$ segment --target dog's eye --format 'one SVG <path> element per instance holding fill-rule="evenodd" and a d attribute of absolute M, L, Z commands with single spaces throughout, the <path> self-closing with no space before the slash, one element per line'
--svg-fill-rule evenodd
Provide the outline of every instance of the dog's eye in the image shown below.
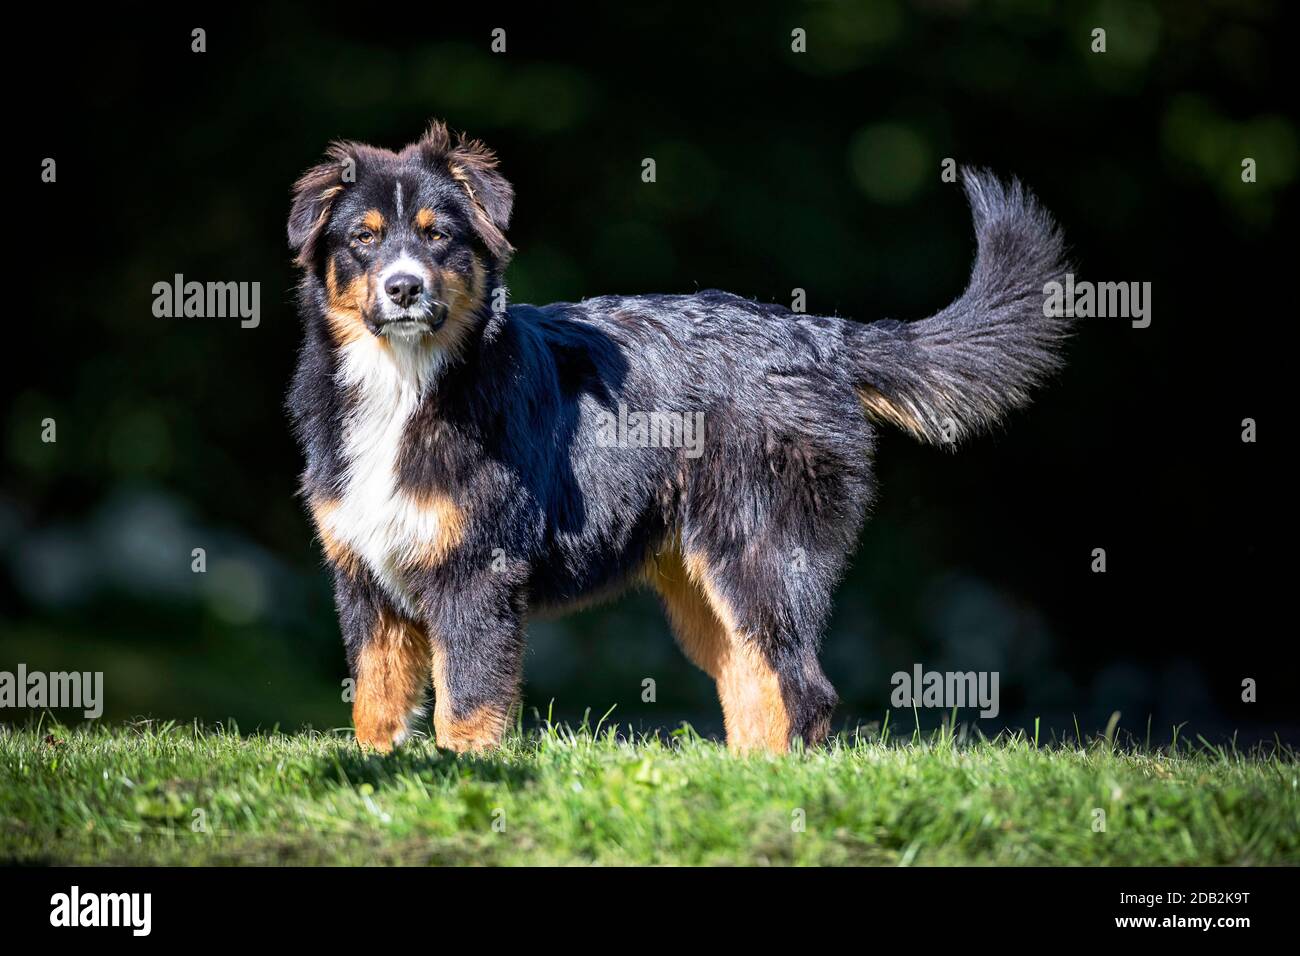
<path fill-rule="evenodd" d="M 434 242 L 440 241 L 446 238 L 441 232 L 431 228 L 425 230 L 424 234 L 426 239 L 429 241 Z"/>
<path fill-rule="evenodd" d="M 375 237 L 374 233 L 368 230 L 361 230 L 354 234 L 354 239 L 359 243 L 363 245 L 369 245 L 374 241 Z"/>

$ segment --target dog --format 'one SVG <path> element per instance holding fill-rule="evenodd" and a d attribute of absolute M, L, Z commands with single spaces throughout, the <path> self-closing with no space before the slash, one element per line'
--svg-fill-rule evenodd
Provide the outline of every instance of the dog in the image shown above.
<path fill-rule="evenodd" d="M 458 753 L 499 745 L 519 698 L 526 617 L 569 610 L 643 583 L 658 592 L 681 650 L 715 680 L 731 750 L 779 752 L 825 741 L 838 698 L 819 665 L 817 652 L 834 593 L 873 499 L 872 457 L 878 427 L 893 425 L 924 441 L 949 446 L 1017 408 L 1058 365 L 1069 321 L 1043 308 L 1044 286 L 1065 273 L 1061 230 L 1025 188 L 980 171 L 962 170 L 978 246 L 968 288 L 953 304 L 924 320 L 860 322 L 792 312 L 712 289 L 688 295 L 609 296 L 544 306 L 505 304 L 504 272 L 514 250 L 507 237 L 514 195 L 491 150 L 435 121 L 420 139 L 397 152 L 340 141 L 294 185 L 287 237 L 301 275 L 298 301 L 305 332 L 287 404 L 306 461 L 301 484 L 332 578 L 354 694 L 355 737 L 365 747 L 386 752 L 409 736 L 432 681 L 434 742 Z"/>

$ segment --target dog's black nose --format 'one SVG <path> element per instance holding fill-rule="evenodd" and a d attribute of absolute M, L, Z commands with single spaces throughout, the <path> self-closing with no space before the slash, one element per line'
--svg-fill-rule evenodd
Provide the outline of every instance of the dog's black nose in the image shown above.
<path fill-rule="evenodd" d="M 417 301 L 422 291 L 421 279 L 414 275 L 402 273 L 392 276 L 385 282 L 385 291 L 393 302 L 403 308 L 409 307 Z"/>

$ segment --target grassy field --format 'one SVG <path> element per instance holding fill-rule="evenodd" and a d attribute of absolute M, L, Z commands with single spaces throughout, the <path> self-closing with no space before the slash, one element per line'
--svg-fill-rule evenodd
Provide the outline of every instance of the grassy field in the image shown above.
<path fill-rule="evenodd" d="M 1101 737 L 1081 747 L 1039 745 L 1024 736 L 959 742 L 950 735 L 838 739 L 828 748 L 776 758 L 735 756 L 683 729 L 664 742 L 554 726 L 518 733 L 493 757 L 456 758 L 421 739 L 389 757 L 362 755 L 344 734 L 242 735 L 228 730 L 152 724 L 75 729 L 46 725 L 0 731 L 0 860 L 7 862 L 149 864 L 1005 864 L 1300 864 L 1300 765 L 1292 751 L 1246 754 L 1195 744 L 1144 752 Z"/>

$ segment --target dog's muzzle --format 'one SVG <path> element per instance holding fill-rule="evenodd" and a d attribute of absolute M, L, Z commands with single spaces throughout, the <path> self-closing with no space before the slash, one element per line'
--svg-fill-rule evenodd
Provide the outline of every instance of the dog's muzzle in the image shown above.
<path fill-rule="evenodd" d="M 380 333 L 394 333 L 403 334 L 408 333 L 435 332 L 441 328 L 445 322 L 448 314 L 448 308 L 446 303 L 436 302 L 426 302 L 398 313 L 380 315 L 378 323 Z"/>

